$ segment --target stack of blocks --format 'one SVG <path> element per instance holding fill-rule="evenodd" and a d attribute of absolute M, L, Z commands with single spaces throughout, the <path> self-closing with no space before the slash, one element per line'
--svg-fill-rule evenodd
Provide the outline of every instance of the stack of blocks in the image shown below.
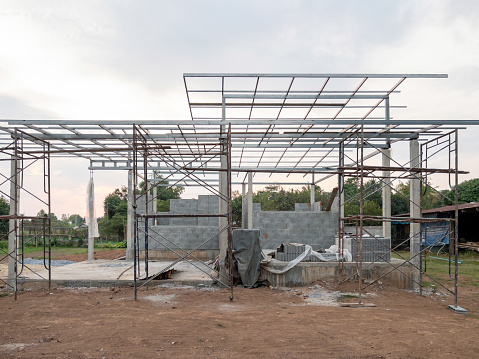
<path fill-rule="evenodd" d="M 284 261 L 288 262 L 295 259 L 305 251 L 305 245 L 299 244 L 285 244 L 281 246 L 283 250 L 282 252 L 277 250 L 275 254 L 275 258 L 280 261 Z M 308 255 L 301 262 L 321 262 L 318 258 L 314 256 Z"/>
<path fill-rule="evenodd" d="M 377 237 L 363 236 L 362 241 L 362 262 L 389 262 L 391 259 L 391 239 L 383 237 L 375 236 Z M 350 236 L 344 236 L 344 248 L 350 251 L 354 262 L 359 254 L 359 238 L 354 238 Z"/>

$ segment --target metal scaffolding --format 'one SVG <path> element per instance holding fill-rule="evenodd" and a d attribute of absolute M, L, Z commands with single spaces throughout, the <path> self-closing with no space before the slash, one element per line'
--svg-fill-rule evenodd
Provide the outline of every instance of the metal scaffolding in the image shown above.
<path fill-rule="evenodd" d="M 222 210 L 211 214 L 221 219 L 218 235 L 228 238 L 220 246 L 221 261 L 232 264 L 225 259 L 231 256 L 231 236 L 232 222 L 231 197 L 233 186 L 245 183 L 248 174 L 255 176 L 256 183 L 267 183 L 272 176 L 285 185 L 298 185 L 304 181 L 312 186 L 337 176 L 340 202 L 339 238 L 344 238 L 344 222 L 357 223 L 359 247 L 364 247 L 362 222 L 372 219 L 364 215 L 363 207 L 366 196 L 361 185 L 359 199 L 361 210 L 358 216 L 344 216 L 344 178 L 355 177 L 362 185 L 366 177 L 380 180 L 384 189 L 392 188 L 392 182 L 404 178 L 426 186 L 431 175 L 442 173 L 454 177 L 453 187 L 457 188 L 457 175 L 461 173 L 457 167 L 457 129 L 479 124 L 479 120 L 395 119 L 390 111 L 406 109 L 404 105 L 390 104 L 391 100 L 401 94 L 400 87 L 408 77 L 413 81 L 448 78 L 446 74 L 220 74 L 186 73 L 183 78 L 191 119 L 138 121 L 121 121 L 0 119 L 0 146 L 8 146 L 15 131 L 20 131 L 38 141 L 24 144 L 23 151 L 33 151 L 39 140 L 48 145 L 48 157 L 76 157 L 90 160 L 90 170 L 114 171 L 119 170 L 130 171 L 133 180 L 131 210 L 134 220 L 134 236 L 135 290 L 148 284 L 158 273 L 150 274 L 148 267 L 148 242 L 155 241 L 174 253 L 182 260 L 193 255 L 192 251 L 175 247 L 170 240 L 152 232 L 150 221 L 165 215 L 150 213 L 146 204 L 146 213 L 138 212 L 137 201 L 151 202 L 153 189 L 163 190 L 171 185 L 200 186 L 219 197 Z M 402 165 L 389 153 L 392 145 L 407 141 L 418 146 L 418 156 Z M 414 212 L 409 218 L 394 218 L 384 212 L 382 217 L 373 219 L 384 223 L 399 221 L 422 222 L 420 200 L 411 199 Z M 449 153 L 450 165 L 445 168 L 429 168 L 427 159 L 437 155 L 437 149 L 453 149 Z M 168 186 L 161 182 L 149 181 L 149 175 L 158 172 L 166 175 Z M 422 262 L 416 265 L 414 258 L 404 259 L 405 263 L 418 267 L 420 275 L 428 275 L 422 270 L 423 254 L 417 256 Z M 229 266 L 219 281 L 232 289 Z M 360 259 L 357 272 L 360 294 L 364 289 Z M 140 246 L 144 246 L 145 260 L 142 272 L 139 254 Z M 457 256 L 457 238 L 451 254 Z M 414 233 L 412 241 L 415 245 L 420 233 Z M 391 267 L 396 271 L 403 271 L 403 265 Z M 453 234 L 457 237 L 457 214 Z M 142 181 L 144 186 L 139 193 L 135 192 Z M 441 141 L 449 138 L 447 146 Z M 457 305 L 457 283 L 455 293 Z"/>
<path fill-rule="evenodd" d="M 0 187 L 10 186 L 9 193 L 0 188 L 1 195 L 8 199 L 10 204 L 10 215 L 0 215 L 0 220 L 8 220 L 8 231 L 0 235 L 0 240 L 8 239 L 8 250 L 0 248 L 0 261 L 7 260 L 8 264 L 8 276 L 6 280 L 0 278 L 4 288 L 14 292 L 16 301 L 19 284 L 19 280 L 25 272 L 33 273 L 38 280 L 47 281 L 50 289 L 51 283 L 51 199 L 50 176 L 50 147 L 49 143 L 23 131 L 15 128 L 9 132 L 11 136 L 10 142 L 2 146 L 0 150 L 0 161 L 10 162 L 11 171 L 10 175 L 2 174 L 2 181 Z M 39 272 L 25 262 L 24 249 L 27 244 L 40 243 L 43 250 L 43 267 L 48 271 L 48 278 L 43 277 Z M 45 207 L 44 216 L 26 216 L 21 214 L 19 202 L 21 194 L 29 196 Z M 35 174 L 34 167 L 39 165 L 42 167 L 43 172 L 41 176 L 42 188 L 41 194 L 24 182 L 26 178 Z M 27 229 L 30 223 L 40 224 L 40 231 L 32 233 Z"/>
<path fill-rule="evenodd" d="M 419 152 L 406 163 L 401 164 L 391 157 L 387 159 L 394 162 L 396 166 L 365 166 L 365 160 L 371 160 L 382 152 L 378 151 L 372 156 L 366 158 L 363 151 L 366 141 L 361 127 L 352 135 L 348 141 L 357 143 L 356 159 L 349 156 L 342 156 L 339 165 L 340 173 L 338 177 L 340 192 L 339 198 L 341 202 L 344 197 L 344 181 L 346 177 L 357 178 L 360 190 L 359 196 L 360 213 L 356 215 L 340 216 L 338 234 L 340 251 L 343 251 L 345 237 L 349 236 L 354 242 L 356 247 L 356 255 L 354 259 L 357 269 L 351 274 L 343 274 L 344 264 L 339 262 L 338 273 L 339 285 L 356 278 L 358 282 L 358 299 L 361 306 L 363 291 L 381 280 L 389 274 L 395 271 L 400 273 L 417 287 L 422 296 L 424 276 L 448 292 L 454 295 L 455 301 L 454 307 L 457 307 L 458 259 L 458 217 L 457 212 L 458 200 L 457 195 L 458 175 L 467 173 L 458 169 L 458 129 L 440 135 L 421 144 Z M 408 199 L 411 210 L 408 216 L 373 216 L 364 214 L 364 202 L 376 192 L 365 193 L 364 178 L 371 178 L 377 180 L 381 185 L 381 189 L 388 188 L 397 191 L 392 185 L 402 179 L 417 181 L 416 186 L 420 193 L 419 197 L 413 195 Z M 437 191 L 428 180 L 433 174 L 445 174 L 449 176 L 450 189 L 455 190 L 455 201 L 456 213 L 454 219 L 422 218 L 422 198 L 428 190 L 436 191 L 439 195 L 444 196 L 441 192 Z M 454 274 L 449 276 L 454 282 L 453 287 L 445 285 L 444 281 L 427 274 L 426 253 L 447 236 L 452 238 L 452 243 L 449 247 L 449 255 L 455 259 L 448 264 L 454 266 Z M 365 221 L 373 221 L 383 223 L 399 222 L 411 224 L 411 231 L 410 236 L 399 243 L 388 242 L 383 238 L 376 238 L 363 227 Z M 425 243 L 427 227 L 421 228 L 420 224 L 433 223 L 446 221 L 451 222 L 450 230 L 430 244 Z M 363 270 L 380 263 L 387 263 L 390 267 L 387 271 L 376 278 L 370 279 L 366 284 L 363 279 Z M 447 166 L 440 168 L 428 168 L 428 161 L 445 151 L 448 157 Z M 355 226 L 355 233 L 346 234 L 344 226 L 347 223 Z M 373 244 L 364 244 L 364 237 L 373 238 L 379 243 L 379 248 Z M 410 247 L 410 257 L 400 253 L 399 248 Z M 400 259 L 399 263 L 385 255 L 384 249 Z M 364 251 L 368 251 L 372 256 L 373 260 L 364 260 Z M 344 158 L 349 158 L 353 163 L 349 166 L 344 166 Z M 354 197 L 340 203 L 340 207 L 344 207 L 346 203 Z M 406 266 L 412 266 L 413 272 L 406 270 Z M 383 175 L 384 171 L 388 172 L 387 176 Z"/>
<path fill-rule="evenodd" d="M 230 300 L 233 300 L 232 251 L 232 210 L 231 201 L 232 197 L 231 184 L 231 125 L 226 133 L 223 126 L 220 131 L 222 135 L 216 143 L 202 143 L 195 141 L 189 141 L 187 146 L 190 151 L 187 159 L 181 154 L 182 148 L 167 146 L 148 136 L 148 131 L 141 126 L 133 125 L 133 189 L 140 189 L 133 195 L 134 223 L 135 223 L 133 248 L 134 252 L 134 283 L 136 300 L 138 289 L 144 286 L 148 289 L 149 282 L 171 269 L 180 261 L 191 259 L 190 264 L 224 286 L 231 290 Z M 191 214 L 158 214 L 149 212 L 150 203 L 156 206 L 156 197 L 149 193 L 159 186 L 160 192 L 164 192 L 186 178 L 196 183 L 206 189 L 219 198 L 220 202 L 219 212 L 213 213 Z M 159 218 L 174 218 L 176 217 L 194 217 L 217 218 L 227 220 L 221 222 L 217 233 L 204 239 L 194 249 L 182 249 L 173 238 L 168 238 L 151 227 L 151 220 Z M 223 270 L 218 271 L 219 278 L 215 278 L 210 273 L 215 269 L 197 258 L 193 253 L 212 240 L 220 240 L 220 254 L 227 253 L 227 260 L 223 259 L 221 268 L 227 267 L 227 271 Z M 148 267 L 149 249 L 149 242 L 155 242 L 167 250 L 179 257 L 164 268 L 151 274 Z M 220 178 L 220 188 L 216 188 L 195 174 L 216 158 L 224 159 L 225 166 L 215 171 L 220 176 L 225 173 L 225 178 Z M 171 171 L 167 177 L 157 181 L 148 181 L 150 164 L 159 162 L 164 163 Z M 140 252 L 143 243 L 144 259 L 144 272 L 141 271 Z M 141 199 L 145 204 L 145 213 L 139 213 L 138 208 L 138 203 Z M 170 185 L 168 180 L 175 175 L 183 177 Z M 221 237 L 225 232 L 227 242 L 225 247 Z M 188 169 L 192 162 L 196 165 L 197 169 Z M 139 285 L 139 278 L 143 279 Z"/>

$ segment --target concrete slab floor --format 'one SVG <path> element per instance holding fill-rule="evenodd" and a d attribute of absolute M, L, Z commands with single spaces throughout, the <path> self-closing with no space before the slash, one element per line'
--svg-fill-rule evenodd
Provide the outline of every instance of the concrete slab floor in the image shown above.
<path fill-rule="evenodd" d="M 133 261 L 102 260 L 78 262 L 58 267 L 52 267 L 51 274 L 53 281 L 117 281 L 132 281 L 134 277 Z M 205 270 L 209 273 L 210 271 L 203 262 L 183 261 L 173 265 L 174 271 L 171 276 L 171 280 L 181 281 L 213 282 L 210 277 L 193 265 L 192 263 Z M 40 280 L 43 278 L 48 278 L 48 271 L 42 266 L 30 265 L 31 270 L 25 268 L 21 277 L 27 280 Z M 171 264 L 171 261 L 148 261 L 149 275 L 157 273 Z M 145 264 L 143 260 L 140 265 L 140 272 L 143 279 L 145 274 Z M 2 271 L 2 277 L 6 277 L 6 271 Z"/>

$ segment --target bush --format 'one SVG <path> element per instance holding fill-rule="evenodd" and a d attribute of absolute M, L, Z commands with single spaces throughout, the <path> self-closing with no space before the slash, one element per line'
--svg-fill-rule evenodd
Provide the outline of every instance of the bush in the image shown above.
<path fill-rule="evenodd" d="M 123 248 L 127 248 L 127 243 L 125 239 L 124 241 L 118 242 L 108 242 L 102 245 L 101 247 L 104 248 L 109 248 L 116 249 Z"/>

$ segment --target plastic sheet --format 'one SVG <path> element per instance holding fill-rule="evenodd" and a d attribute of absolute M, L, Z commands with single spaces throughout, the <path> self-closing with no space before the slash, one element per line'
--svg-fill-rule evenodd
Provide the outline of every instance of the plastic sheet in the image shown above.
<path fill-rule="evenodd" d="M 95 208 L 94 199 L 94 185 L 93 178 L 90 178 L 87 189 L 87 213 L 85 218 L 88 229 L 88 237 L 90 238 L 99 237 L 98 225 L 94 208 Z"/>
<path fill-rule="evenodd" d="M 234 259 L 237 269 L 237 271 L 241 279 L 243 286 L 247 288 L 252 288 L 256 283 L 260 275 L 261 269 L 260 265 L 262 258 L 262 252 L 259 239 L 259 230 L 249 229 L 233 230 L 233 239 Z"/>
<path fill-rule="evenodd" d="M 312 250 L 312 247 L 308 245 L 305 245 L 305 251 L 296 258 L 288 263 L 286 267 L 282 269 L 276 269 L 270 268 L 266 266 L 262 266 L 263 269 L 272 273 L 277 274 L 281 274 L 285 273 L 298 264 L 307 256 L 309 255 L 317 257 L 320 260 L 324 262 L 335 261 L 352 261 L 352 257 L 351 253 L 347 250 L 343 250 L 343 256 L 339 253 L 320 253 Z"/>

